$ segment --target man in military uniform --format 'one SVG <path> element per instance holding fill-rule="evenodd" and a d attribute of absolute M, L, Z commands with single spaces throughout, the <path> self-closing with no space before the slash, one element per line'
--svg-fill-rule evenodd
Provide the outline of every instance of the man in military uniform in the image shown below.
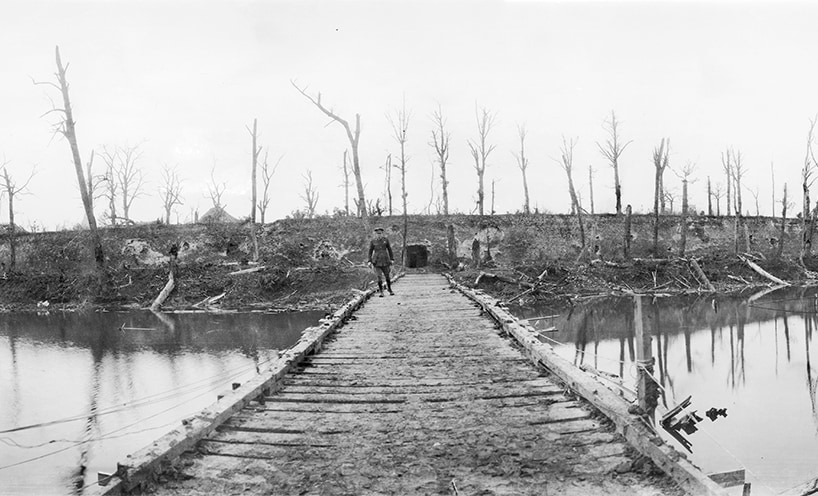
<path fill-rule="evenodd" d="M 388 239 L 384 234 L 384 229 L 381 227 L 374 228 L 375 236 L 370 243 L 368 258 L 370 266 L 373 266 L 378 279 L 379 296 L 383 298 L 383 279 L 385 279 L 387 289 L 390 295 L 395 295 L 391 288 L 390 273 L 390 266 L 394 261 L 393 253 Z"/>

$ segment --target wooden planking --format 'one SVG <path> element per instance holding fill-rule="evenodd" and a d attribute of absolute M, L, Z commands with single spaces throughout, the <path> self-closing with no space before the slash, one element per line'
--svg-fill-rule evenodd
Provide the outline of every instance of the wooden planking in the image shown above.
<path fill-rule="evenodd" d="M 549 463 L 556 445 L 568 445 L 571 452 L 586 452 L 600 461 L 588 469 L 606 474 L 625 459 L 625 446 L 606 424 L 593 417 L 582 404 L 566 396 L 564 388 L 545 377 L 500 336 L 496 325 L 476 305 L 458 303 L 466 300 L 442 283 L 440 276 L 418 276 L 394 298 L 377 298 L 357 313 L 341 330 L 324 340 L 320 354 L 312 355 L 278 382 L 280 388 L 243 408 L 202 441 L 185 474 L 194 478 L 176 483 L 170 494 L 198 493 L 202 484 L 217 482 L 225 493 L 246 491 L 271 493 L 281 486 L 286 494 L 306 490 L 311 494 L 384 494 L 377 481 L 386 474 L 400 485 L 385 492 L 437 493 L 443 489 L 429 484 L 428 467 L 439 468 L 444 479 L 451 470 L 469 475 L 462 494 L 476 494 L 485 489 L 502 487 L 506 494 L 532 494 L 532 487 L 547 492 L 550 486 Z M 521 481 L 512 471 L 505 475 L 495 464 L 501 457 L 505 463 L 520 463 L 532 480 Z M 340 474 L 338 460 L 355 461 L 344 465 Z M 444 466 L 459 456 L 456 468 Z M 355 481 L 370 481 L 360 487 Z"/>

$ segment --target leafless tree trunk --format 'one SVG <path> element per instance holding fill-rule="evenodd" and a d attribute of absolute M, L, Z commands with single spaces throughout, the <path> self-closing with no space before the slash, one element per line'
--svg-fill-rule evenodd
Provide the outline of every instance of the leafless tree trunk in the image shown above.
<path fill-rule="evenodd" d="M 724 191 L 722 190 L 722 186 L 719 182 L 713 190 L 713 197 L 716 201 L 716 216 L 720 218 L 720 201 L 723 196 L 724 198 Z"/>
<path fill-rule="evenodd" d="M 304 192 L 301 196 L 305 203 L 305 211 L 308 218 L 314 218 L 319 195 L 313 183 L 313 179 L 311 170 L 307 170 L 306 174 L 303 175 L 304 181 Z"/>
<path fill-rule="evenodd" d="M 575 139 L 566 140 L 564 136 L 561 148 L 560 164 L 566 174 L 568 179 L 569 193 L 573 209 L 577 217 L 580 235 L 581 249 L 584 250 L 586 245 L 585 235 L 582 214 L 582 210 L 574 185 L 572 173 L 573 163 L 573 153 L 576 143 Z"/>
<path fill-rule="evenodd" d="M 710 176 L 708 176 L 707 180 L 707 184 L 708 206 L 708 216 L 713 216 L 713 211 L 712 200 L 713 196 Z"/>
<path fill-rule="evenodd" d="M 771 162 L 771 185 L 772 195 L 771 212 L 771 216 L 774 217 L 775 213 L 775 207 L 776 203 L 775 196 L 775 183 L 774 164 L 775 163 Z"/>
<path fill-rule="evenodd" d="M 111 150 L 105 146 L 101 154 L 106 165 L 106 167 L 102 177 L 102 181 L 104 185 L 104 190 L 102 194 L 107 200 L 108 206 L 108 210 L 107 215 L 111 225 L 114 226 L 117 224 L 117 213 L 116 200 L 118 199 L 119 185 L 116 174 L 117 161 L 116 156 L 116 149 Z"/>
<path fill-rule="evenodd" d="M 436 176 L 435 168 L 435 164 L 433 160 L 431 163 L 430 190 L 430 195 L 429 202 L 426 208 L 426 215 L 432 215 L 432 207 L 435 201 L 435 174 Z"/>
<path fill-rule="evenodd" d="M 387 154 L 386 160 L 383 168 L 385 176 L 384 183 L 385 181 L 385 190 L 386 194 L 387 206 L 388 215 L 391 216 L 393 211 L 393 198 L 391 188 L 392 180 L 391 178 L 393 165 L 392 163 L 391 154 Z"/>
<path fill-rule="evenodd" d="M 261 216 L 260 218 L 261 224 L 265 224 L 266 211 L 270 202 L 269 189 L 271 183 L 271 179 L 283 157 L 281 155 L 274 165 L 270 168 L 268 160 L 268 154 L 266 151 L 262 164 L 262 177 L 263 191 L 261 199 L 258 202 L 258 206 Z M 348 194 L 347 196 L 347 215 L 348 213 Z"/>
<path fill-rule="evenodd" d="M 397 110 L 394 117 L 387 116 L 393 131 L 393 136 L 398 143 L 400 148 L 400 154 L 399 163 L 395 166 L 400 170 L 401 176 L 401 194 L 403 210 L 403 233 L 401 257 L 402 264 L 406 265 L 406 248 L 408 232 L 408 213 L 407 200 L 408 194 L 406 190 L 406 174 L 408 158 L 405 152 L 405 147 L 407 139 L 407 132 L 411 113 L 405 109 L 405 98 L 401 109 Z"/>
<path fill-rule="evenodd" d="M 432 141 L 430 144 L 435 150 L 441 173 L 440 175 L 442 188 L 443 206 L 443 214 L 449 216 L 448 189 L 448 182 L 446 174 L 446 169 L 449 156 L 449 146 L 451 134 L 445 130 L 445 122 L 440 105 L 438 105 L 438 109 L 432 114 L 432 118 L 435 129 L 432 130 Z"/>
<path fill-rule="evenodd" d="M 484 215 L 484 175 L 487 164 L 487 159 L 491 152 L 495 149 L 495 145 L 488 145 L 487 140 L 490 132 L 495 122 L 496 116 L 484 107 L 476 110 L 478 137 L 476 142 L 468 141 L 468 145 L 475 163 L 474 167 L 477 173 L 478 181 L 477 201 L 478 213 L 481 217 Z"/>
<path fill-rule="evenodd" d="M 208 194 L 214 208 L 219 212 L 223 211 L 222 197 L 226 189 L 226 183 L 224 182 L 218 183 L 215 178 L 215 162 L 210 173 L 211 182 L 208 185 Z"/>
<path fill-rule="evenodd" d="M 257 194 L 257 171 L 258 159 L 261 151 L 261 147 L 257 145 L 257 119 L 254 118 L 252 130 L 248 128 L 248 132 L 250 132 L 252 140 L 251 180 L 251 207 L 250 222 L 255 225 L 256 222 Z"/>
<path fill-rule="evenodd" d="M 490 215 L 495 215 L 496 211 L 495 210 L 495 179 L 492 179 L 491 188 L 491 202 Z"/>
<path fill-rule="evenodd" d="M 688 211 L 688 187 L 690 182 L 695 182 L 690 179 L 695 169 L 695 164 L 688 162 L 686 164 L 677 175 L 682 181 L 682 214 L 680 236 L 679 256 L 684 258 L 686 250 Z"/>
<path fill-rule="evenodd" d="M 609 162 L 614 171 L 616 206 L 616 213 L 621 215 L 621 186 L 619 176 L 619 159 L 622 154 L 631 141 L 626 142 L 623 144 L 620 139 L 618 131 L 619 123 L 616 119 L 615 113 L 612 109 L 610 120 L 606 120 L 603 125 L 609 135 L 604 145 L 597 142 L 597 146 L 602 154 Z"/>
<path fill-rule="evenodd" d="M 788 199 L 787 194 L 787 185 L 785 182 L 783 192 L 783 197 L 781 201 L 782 211 L 781 226 L 778 245 L 777 250 L 777 256 L 780 258 L 783 254 L 784 245 L 785 241 L 787 212 L 789 206 L 791 205 Z"/>
<path fill-rule="evenodd" d="M 728 163 L 732 162 L 732 169 L 734 185 L 733 191 L 735 202 L 735 250 L 738 254 L 740 250 L 740 243 L 741 231 L 744 230 L 744 236 L 746 240 L 745 248 L 749 249 L 749 233 L 744 225 L 743 216 L 743 207 L 741 191 L 742 187 L 741 182 L 742 178 L 747 171 L 743 164 L 741 152 L 730 149 L 727 151 L 728 159 Z"/>
<path fill-rule="evenodd" d="M 524 200 L 523 211 L 526 215 L 530 214 L 530 205 L 529 192 L 527 180 L 527 170 L 529 162 L 525 154 L 525 139 L 527 135 L 527 131 L 524 124 L 517 126 L 518 130 L 518 135 L 520 142 L 520 152 L 514 154 L 518 167 L 521 171 L 523 183 Z"/>
<path fill-rule="evenodd" d="M 29 183 L 35 174 L 33 169 L 23 185 L 17 185 L 14 180 L 9 174 L 7 167 L 7 161 L 2 165 L 3 179 L 4 182 L 3 187 L 8 199 L 8 214 L 9 218 L 8 229 L 8 235 L 10 255 L 9 266 L 9 270 L 14 270 L 16 265 L 16 229 L 14 217 L 14 199 L 17 194 L 25 194 Z"/>
<path fill-rule="evenodd" d="M 745 186 L 745 189 L 750 193 L 753 198 L 756 210 L 756 217 L 760 217 L 759 193 L 759 191 L 758 187 L 751 189 Z"/>
<path fill-rule="evenodd" d="M 162 171 L 162 185 L 160 188 L 160 194 L 162 198 L 165 217 L 165 224 L 170 226 L 170 219 L 171 211 L 175 205 L 184 205 L 181 196 L 181 181 L 176 167 L 171 167 L 164 165 Z"/>
<path fill-rule="evenodd" d="M 343 165 L 342 165 L 344 177 L 344 183 L 343 183 L 345 198 L 345 213 L 348 217 L 350 213 L 349 204 L 349 171 L 347 155 L 348 155 L 348 150 L 344 150 L 343 157 Z"/>
<path fill-rule="evenodd" d="M 355 129 L 353 131 L 348 121 L 340 117 L 331 110 L 322 105 L 320 91 L 315 99 L 306 92 L 306 88 L 300 88 L 294 81 L 290 81 L 294 88 L 326 115 L 343 126 L 351 145 L 352 155 L 352 169 L 356 182 L 358 197 L 357 205 L 358 209 L 358 215 L 363 218 L 367 217 L 366 203 L 363 183 L 361 175 L 359 157 L 358 147 L 360 136 L 360 114 L 355 114 Z"/>
<path fill-rule="evenodd" d="M 447 220 L 447 245 L 450 267 L 454 269 L 457 259 L 456 244 L 453 225 L 449 218 L 448 186 L 449 182 L 447 178 L 447 164 L 449 156 L 449 147 L 451 135 L 445 128 L 445 121 L 440 104 L 437 109 L 432 115 L 434 127 L 432 131 L 432 141 L 430 144 L 435 150 L 437 157 L 437 161 L 440 168 L 440 175 L 442 191 L 443 209 L 443 213 Z"/>
<path fill-rule="evenodd" d="M 733 180 L 733 173 L 732 166 L 729 153 L 722 153 L 721 158 L 723 169 L 727 180 L 726 187 L 726 208 L 727 216 L 730 216 L 732 205 L 731 187 Z"/>
<path fill-rule="evenodd" d="M 55 48 L 58 84 L 49 82 L 43 83 L 58 89 L 61 93 L 63 101 L 63 108 L 54 108 L 50 111 L 62 113 L 63 117 L 56 126 L 56 131 L 65 136 L 70 146 L 82 200 L 91 235 L 91 242 L 100 282 L 103 276 L 104 260 L 104 253 L 93 210 L 93 202 L 85 179 L 78 147 L 74 118 L 69 96 L 69 87 L 66 77 L 67 66 L 63 66 L 60 55 L 59 46 Z"/>
<path fill-rule="evenodd" d="M 653 158 L 653 162 L 655 169 L 655 184 L 654 207 L 654 219 L 653 248 L 654 256 L 659 256 L 658 249 L 659 216 L 660 210 L 660 197 L 662 194 L 662 177 L 669 163 L 669 156 L 670 140 L 663 138 L 660 143 L 659 147 L 654 149 Z"/>
<path fill-rule="evenodd" d="M 814 132 L 816 123 L 818 116 L 810 120 L 810 125 L 808 133 L 806 154 L 802 171 L 802 190 L 803 194 L 802 211 L 802 240 L 799 260 L 800 259 L 802 264 L 805 256 L 811 255 L 811 247 L 813 235 L 813 220 L 810 214 L 810 189 L 815 179 L 814 175 L 816 167 L 816 162 L 813 152 Z"/>
<path fill-rule="evenodd" d="M 669 189 L 664 188 L 663 178 L 662 183 L 661 190 L 663 191 L 662 198 L 663 202 L 663 206 L 660 206 L 660 213 L 665 214 L 667 213 L 672 214 L 674 213 L 674 207 L 675 201 L 677 197 L 675 190 Z"/>
<path fill-rule="evenodd" d="M 594 196 L 593 181 L 594 171 L 592 165 L 588 165 L 589 179 L 589 191 L 590 213 L 593 216 L 595 212 L 594 205 Z"/>

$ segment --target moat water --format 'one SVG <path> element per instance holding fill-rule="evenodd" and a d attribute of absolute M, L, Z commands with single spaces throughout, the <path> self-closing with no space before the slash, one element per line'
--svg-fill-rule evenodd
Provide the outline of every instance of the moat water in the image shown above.
<path fill-rule="evenodd" d="M 246 381 L 268 366 L 279 350 L 293 346 L 305 328 L 317 324 L 322 312 L 276 314 L 254 313 L 203 314 L 189 313 L 156 315 L 149 312 L 65 314 L 53 312 L 47 315 L 27 314 L 0 314 L 0 495 L 81 494 L 83 486 L 96 483 L 98 472 L 114 472 L 118 461 L 176 427 L 185 418 L 216 401 L 217 395 L 230 391 L 232 383 Z"/>
<path fill-rule="evenodd" d="M 702 420 L 694 424 L 695 433 L 680 432 L 685 443 L 690 443 L 688 457 L 707 473 L 745 469 L 747 481 L 752 482 L 752 495 L 773 495 L 818 477 L 818 356 L 814 340 L 818 333 L 818 288 L 783 288 L 768 292 L 747 293 L 739 296 L 642 297 L 643 328 L 650 335 L 655 377 L 661 388 L 654 417 L 660 433 L 681 452 L 688 452 L 683 442 L 669 435 L 659 421 L 671 409 L 690 396 L 692 402 L 682 413 L 694 412 Z M 607 377 L 601 379 L 630 399 L 634 398 L 637 374 L 634 332 L 634 297 L 600 297 L 577 301 L 572 308 L 535 307 L 515 312 L 521 317 L 551 317 L 531 322 L 541 331 L 542 340 L 553 345 L 560 355 L 577 365 L 591 366 Z M 720 415 L 711 420 L 706 414 L 711 408 L 726 409 L 726 417 Z"/>

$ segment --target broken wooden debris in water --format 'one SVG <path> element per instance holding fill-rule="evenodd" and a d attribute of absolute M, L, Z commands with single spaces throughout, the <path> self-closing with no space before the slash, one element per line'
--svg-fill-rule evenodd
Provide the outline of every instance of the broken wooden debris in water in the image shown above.
<path fill-rule="evenodd" d="M 709 478 L 721 486 L 725 488 L 738 486 L 745 484 L 745 469 L 743 469 L 708 474 Z"/>

